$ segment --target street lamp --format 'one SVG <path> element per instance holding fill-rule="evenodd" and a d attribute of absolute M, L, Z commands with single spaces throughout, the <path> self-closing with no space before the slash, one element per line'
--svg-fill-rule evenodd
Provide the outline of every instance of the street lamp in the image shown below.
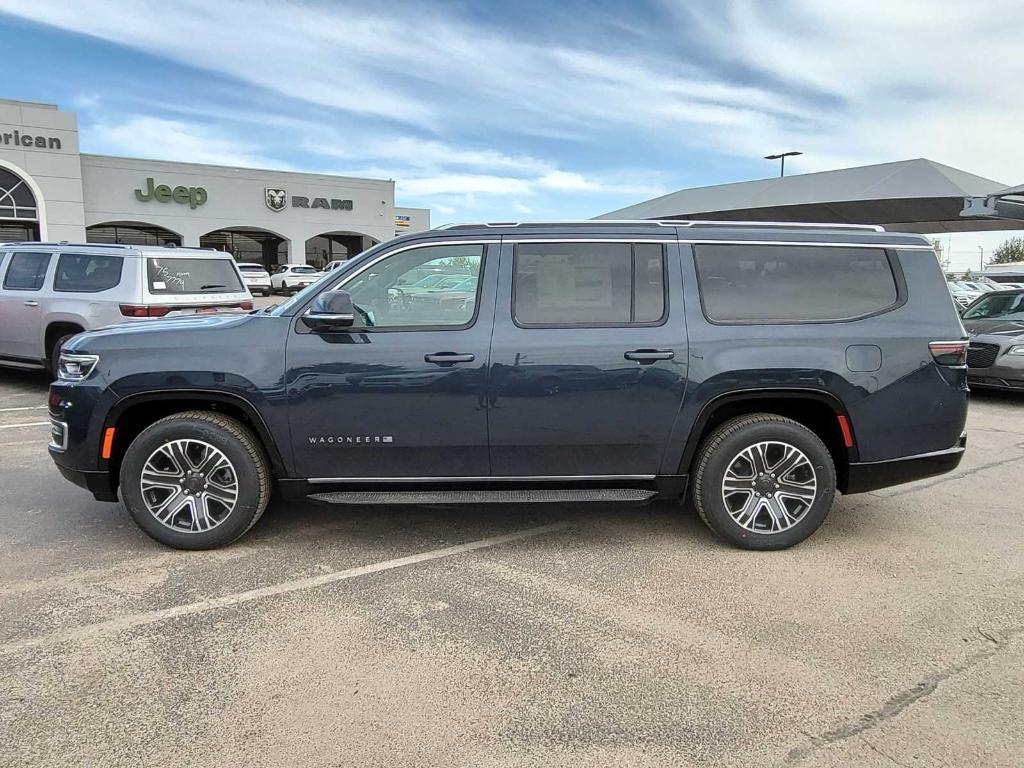
<path fill-rule="evenodd" d="M 979 251 L 980 265 L 980 271 L 984 273 L 984 266 L 985 268 L 984 259 L 984 250 L 983 246 L 977 246 Z"/>
<path fill-rule="evenodd" d="M 791 156 L 796 156 L 804 154 L 799 151 L 789 151 L 786 152 L 765 156 L 764 159 L 773 160 L 781 160 L 780 177 L 784 177 L 785 167 L 785 158 Z"/>

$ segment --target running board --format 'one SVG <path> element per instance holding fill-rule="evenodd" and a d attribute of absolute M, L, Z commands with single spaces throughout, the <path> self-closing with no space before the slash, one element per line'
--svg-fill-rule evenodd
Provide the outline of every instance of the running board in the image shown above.
<path fill-rule="evenodd" d="M 521 489 L 513 490 L 490 490 L 387 491 L 373 492 L 365 491 L 335 492 L 311 494 L 309 498 L 326 503 L 367 505 L 374 504 L 427 504 L 542 503 L 607 502 L 645 502 L 658 495 L 656 491 L 645 489 Z"/>

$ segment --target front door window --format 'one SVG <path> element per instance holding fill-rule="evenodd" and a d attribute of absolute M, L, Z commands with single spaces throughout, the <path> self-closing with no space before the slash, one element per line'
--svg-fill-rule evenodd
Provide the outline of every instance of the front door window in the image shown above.
<path fill-rule="evenodd" d="M 460 244 L 417 248 L 397 253 L 381 261 L 342 284 L 341 289 L 348 291 L 357 310 L 356 327 L 366 329 L 452 329 L 469 327 L 475 315 L 483 256 L 483 245 Z"/>

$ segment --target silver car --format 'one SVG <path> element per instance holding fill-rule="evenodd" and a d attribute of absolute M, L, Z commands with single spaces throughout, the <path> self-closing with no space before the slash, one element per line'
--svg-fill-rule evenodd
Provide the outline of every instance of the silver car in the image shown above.
<path fill-rule="evenodd" d="M 62 344 L 79 332 L 120 323 L 233 309 L 252 310 L 252 299 L 230 254 L 207 249 L 120 245 L 23 242 L 0 244 L 0 364 L 29 368 L 48 367 L 53 372 Z"/>

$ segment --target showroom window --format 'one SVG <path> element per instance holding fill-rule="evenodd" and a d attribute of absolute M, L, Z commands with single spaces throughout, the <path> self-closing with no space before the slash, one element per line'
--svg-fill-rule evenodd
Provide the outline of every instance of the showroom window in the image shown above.
<path fill-rule="evenodd" d="M 51 254 L 35 252 L 19 252 L 12 255 L 3 283 L 4 289 L 36 291 L 42 287 L 50 259 Z"/>
<path fill-rule="evenodd" d="M 709 320 L 725 323 L 747 323 L 751 322 L 786 323 L 849 320 L 881 312 L 896 305 L 898 297 L 897 283 L 886 250 L 879 248 L 715 244 L 695 246 L 696 264 L 704 313 Z"/>
<path fill-rule="evenodd" d="M 549 327 L 572 326 L 596 327 L 658 324 L 663 321 L 665 310 L 665 259 L 662 245 L 650 243 L 523 243 L 516 247 L 514 262 L 514 318 L 517 324 L 526 327 Z"/>
<path fill-rule="evenodd" d="M 476 314 L 484 256 L 484 246 L 479 244 L 452 244 L 409 249 L 388 256 L 342 284 L 340 288 L 350 293 L 356 310 L 356 328 L 385 330 L 390 329 L 452 329 L 470 327 Z"/>
<path fill-rule="evenodd" d="M 96 254 L 82 254 L 64 253 L 59 256 L 54 281 L 55 291 L 91 293 L 112 289 L 120 283 L 123 261 L 122 257 Z"/>

